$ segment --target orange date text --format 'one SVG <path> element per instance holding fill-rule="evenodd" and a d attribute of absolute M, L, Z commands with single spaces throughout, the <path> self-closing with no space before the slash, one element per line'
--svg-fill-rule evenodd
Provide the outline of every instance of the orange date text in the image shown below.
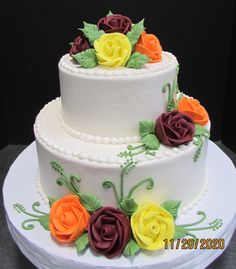
<path fill-rule="evenodd" d="M 207 250 L 216 249 L 224 249 L 225 247 L 225 240 L 222 238 L 210 238 L 204 239 L 206 238 L 199 239 L 187 238 L 184 238 L 180 239 L 176 239 L 178 240 L 170 239 L 171 240 L 165 239 L 164 241 L 165 245 L 165 249 L 169 249 L 168 248 L 172 249 L 176 249 L 176 250 L 180 249 L 184 250 L 199 249 Z"/>

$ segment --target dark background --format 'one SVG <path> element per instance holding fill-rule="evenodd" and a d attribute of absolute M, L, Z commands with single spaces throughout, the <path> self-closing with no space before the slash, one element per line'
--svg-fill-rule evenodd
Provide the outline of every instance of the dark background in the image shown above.
<path fill-rule="evenodd" d="M 36 116 L 40 109 L 49 101 L 59 95 L 59 87 L 57 63 L 62 55 L 68 52 L 69 44 L 77 35 L 77 28 L 81 27 L 83 19 L 94 24 L 111 9 L 115 13 L 120 13 L 128 16 L 136 23 L 144 17 L 147 32 L 156 34 L 161 42 L 163 49 L 176 55 L 180 64 L 179 82 L 180 88 L 187 94 L 199 99 L 209 112 L 212 124 L 211 139 L 215 141 L 222 140 L 227 146 L 236 152 L 235 141 L 235 118 L 233 93 L 236 89 L 234 79 L 236 75 L 234 70 L 235 54 L 235 21 L 234 0 L 222 1 L 218 0 L 178 1 L 163 0 L 143 1 L 124 0 L 98 1 L 35 1 L 24 0 L 20 1 L 8 1 L 0 11 L 1 19 L 0 34 L 1 38 L 0 47 L 1 47 L 0 62 L 1 70 L 0 85 L 0 148 L 8 144 L 28 144 L 34 140 L 32 127 Z"/>

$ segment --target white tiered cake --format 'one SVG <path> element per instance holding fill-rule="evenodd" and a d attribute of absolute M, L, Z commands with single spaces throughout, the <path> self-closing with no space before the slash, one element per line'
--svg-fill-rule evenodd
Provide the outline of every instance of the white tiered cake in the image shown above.
<path fill-rule="evenodd" d="M 79 174 L 82 180 L 80 184 L 81 191 L 93 193 L 101 200 L 104 205 L 116 205 L 115 197 L 111 191 L 103 188 L 102 184 L 105 179 L 113 179 L 116 185 L 119 185 L 121 168 L 124 159 L 118 156 L 119 153 L 125 151 L 130 144 L 134 147 L 139 146 L 141 142 L 139 134 L 139 121 L 148 119 L 155 120 L 163 113 L 167 112 L 168 92 L 162 93 L 163 86 L 167 83 L 172 84 L 176 75 L 177 60 L 171 53 L 163 52 L 162 62 L 147 64 L 141 69 L 107 69 L 100 67 L 92 69 L 84 69 L 78 66 L 69 55 L 63 56 L 59 63 L 61 97 L 54 100 L 45 106 L 38 115 L 34 128 L 38 151 L 40 178 L 42 189 L 46 196 L 58 198 L 65 194 L 65 189 L 55 185 L 55 174 L 50 165 L 51 160 L 57 160 L 68 174 Z M 201 155 L 195 163 L 194 156 L 197 150 L 193 142 L 176 147 L 171 147 L 161 144 L 155 155 L 139 154 L 133 158 L 138 164 L 134 170 L 127 176 L 125 189 L 129 190 L 139 180 L 148 176 L 154 179 L 154 186 L 152 190 L 145 192 L 140 188 L 135 194 L 135 199 L 139 203 L 146 201 L 162 202 L 167 199 L 181 200 L 184 211 L 193 205 L 204 192 L 206 180 L 205 164 L 207 145 L 205 140 Z"/>
<path fill-rule="evenodd" d="M 201 210 L 196 211 L 200 218 L 196 221 L 190 211 L 201 200 L 207 189 L 206 160 L 210 126 L 208 113 L 199 101 L 182 93 L 177 86 L 179 66 L 175 56 L 168 52 L 164 52 L 157 37 L 144 31 L 144 21 L 135 24 L 126 16 L 109 13 L 95 25 L 84 22 L 84 27 L 72 44 L 70 53 L 63 56 L 59 63 L 60 90 L 61 96 L 47 104 L 38 114 L 34 127 L 36 141 L 39 170 L 36 184 L 31 183 L 49 207 L 49 213 L 38 209 L 41 203 L 35 202 L 32 206 L 33 213 L 29 213 L 22 204 L 16 202 L 13 207 L 18 212 L 33 217 L 22 222 L 22 230 L 32 230 L 36 226 L 28 223 L 37 221 L 45 230 L 49 230 L 51 234 L 43 235 L 36 231 L 34 236 L 30 237 L 16 227 L 10 215 L 9 227 L 26 256 L 42 269 L 58 267 L 72 269 L 78 266 L 91 269 L 95 268 L 96 264 L 109 268 L 131 267 L 154 268 L 158 265 L 168 268 L 185 268 L 196 265 L 202 259 L 213 260 L 208 253 L 197 255 L 192 252 L 168 254 L 168 247 L 174 248 L 174 241 L 187 236 L 193 250 L 197 250 L 199 246 L 196 231 L 216 231 L 222 227 L 223 220 L 218 218 L 211 212 L 212 223 L 200 225 L 208 216 Z M 230 223 L 230 234 L 233 230 L 233 218 L 230 210 L 224 214 L 224 219 Z M 223 249 L 230 236 L 218 239 L 217 249 Z M 177 224 L 179 208 L 184 218 L 187 224 Z M 64 244 L 75 245 L 76 251 L 82 254 L 78 257 L 74 248 L 63 248 Z M 219 194 L 212 192 L 209 199 Z M 114 263 L 108 260 L 118 256 Z M 135 260 L 125 258 L 136 255 Z M 149 251 L 156 251 L 152 256 Z"/>

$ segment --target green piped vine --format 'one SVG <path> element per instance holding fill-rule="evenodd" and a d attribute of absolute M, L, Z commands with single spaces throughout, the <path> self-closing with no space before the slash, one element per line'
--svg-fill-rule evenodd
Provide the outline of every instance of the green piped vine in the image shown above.
<path fill-rule="evenodd" d="M 79 188 L 78 183 L 80 183 L 81 179 L 79 175 L 71 175 L 69 176 L 64 173 L 64 169 L 62 167 L 59 163 L 55 161 L 51 161 L 51 166 L 60 176 L 56 181 L 58 185 L 63 186 L 70 192 L 80 197 L 80 200 L 83 205 L 89 212 L 93 212 L 102 207 L 101 201 L 95 196 L 91 194 L 81 192 Z"/>
<path fill-rule="evenodd" d="M 128 145 L 127 150 L 118 154 L 118 157 L 131 158 L 131 159 L 136 156 L 139 155 L 143 154 L 155 156 L 156 152 L 159 148 L 160 147 L 160 143 L 156 135 L 155 134 L 155 122 L 147 120 L 145 120 L 139 122 L 139 132 L 142 143 L 143 144 L 141 144 L 137 146 Z"/>
<path fill-rule="evenodd" d="M 201 153 L 203 144 L 204 138 L 210 138 L 210 133 L 207 129 L 202 126 L 198 125 L 200 124 L 195 124 L 195 130 L 194 139 L 194 143 L 197 147 L 196 154 L 195 152 L 194 158 L 194 162 L 196 162 L 198 160 Z"/>
<path fill-rule="evenodd" d="M 122 168 L 120 178 L 120 188 L 118 193 L 115 184 L 110 180 L 103 181 L 103 187 L 107 189 L 112 188 L 116 198 L 118 207 L 125 213 L 130 216 L 136 211 L 138 206 L 132 197 L 135 191 L 141 186 L 145 184 L 147 190 L 151 190 L 154 186 L 154 182 L 152 178 L 148 177 L 141 180 L 130 189 L 126 195 L 125 192 L 125 178 L 136 165 L 137 163 L 131 159 L 127 159 L 125 163 L 121 166 Z M 80 177 L 75 175 L 67 176 L 64 172 L 63 168 L 56 161 L 52 161 L 50 166 L 61 176 L 57 180 L 57 184 L 65 186 L 71 193 L 79 196 L 81 200 L 85 201 L 83 206 L 89 208 L 92 213 L 95 207 L 93 196 L 81 193 L 78 188 L 78 184 L 81 180 Z M 216 219 L 204 226 L 197 226 L 206 219 L 206 213 L 202 211 L 198 211 L 197 214 L 202 218 L 192 223 L 175 225 L 174 241 L 175 240 L 185 237 L 190 237 L 197 239 L 196 235 L 192 232 L 203 230 L 212 230 L 214 231 L 222 227 L 223 223 L 222 219 Z M 35 227 L 32 222 L 39 222 L 45 230 L 49 230 L 49 214 L 37 209 L 40 205 L 39 201 L 32 204 L 33 213 L 27 211 L 22 204 L 17 203 L 12 206 L 19 213 L 23 213 L 30 217 L 22 222 L 22 228 L 26 230 L 33 230 Z M 172 200 L 167 200 L 160 205 L 163 208 L 171 214 L 174 220 L 177 218 L 179 209 L 182 201 Z M 132 237 L 125 247 L 123 254 L 126 256 L 135 256 L 140 249 L 140 247 Z M 86 232 L 75 240 L 75 246 L 78 252 L 81 252 L 85 250 L 89 244 L 88 233 Z M 56 199 L 48 197 L 50 208 Z M 98 202 L 95 198 L 96 203 Z"/>
<path fill-rule="evenodd" d="M 131 170 L 135 167 L 137 163 L 131 159 L 128 159 L 121 167 L 123 168 L 122 169 L 120 177 L 120 189 L 119 194 L 116 187 L 113 181 L 109 180 L 105 180 L 103 183 L 103 187 L 106 189 L 112 188 L 116 199 L 118 208 L 119 208 L 125 213 L 129 216 L 131 216 L 136 210 L 138 206 L 134 199 L 132 197 L 135 191 L 141 186 L 146 184 L 146 188 L 147 190 L 151 190 L 154 186 L 154 182 L 152 178 L 150 177 L 145 178 L 136 184 L 129 190 L 128 194 L 125 195 L 124 190 L 125 180 L 125 176 L 127 176 Z"/>
<path fill-rule="evenodd" d="M 176 74 L 173 80 L 172 86 L 169 82 L 166 82 L 163 86 L 162 91 L 164 94 L 167 90 L 168 91 L 168 95 L 167 110 L 169 112 L 178 108 L 178 102 L 182 99 L 184 95 L 179 90 L 178 84 L 178 80 L 179 64 L 176 69 Z M 200 124 L 195 124 L 194 144 L 197 146 L 197 149 L 193 159 L 195 163 L 199 159 L 201 152 L 203 144 L 203 139 L 204 137 L 209 139 L 210 137 L 210 133 L 207 129 L 202 126 L 198 125 Z M 179 94 L 178 98 L 175 97 L 178 92 Z"/>
<path fill-rule="evenodd" d="M 169 112 L 178 108 L 178 106 L 176 98 L 176 93 L 180 92 L 179 91 L 178 83 L 178 79 L 179 65 L 178 65 L 176 69 L 176 75 L 175 75 L 173 80 L 172 85 L 168 82 L 164 83 L 163 88 L 162 86 L 162 91 L 163 93 L 168 92 L 167 110 Z"/>
<path fill-rule="evenodd" d="M 208 230 L 212 230 L 214 231 L 218 229 L 223 226 L 223 222 L 222 219 L 216 219 L 211 222 L 206 226 L 197 227 L 195 226 L 203 222 L 206 218 L 206 213 L 202 211 L 198 211 L 197 213 L 200 217 L 201 215 L 201 219 L 195 222 L 189 224 L 175 225 L 175 231 L 174 240 L 176 240 L 187 236 L 197 239 L 197 237 L 191 232 L 193 231 Z"/>
<path fill-rule="evenodd" d="M 17 203 L 13 205 L 13 209 L 14 208 L 16 212 L 25 214 L 26 215 L 31 217 L 22 222 L 22 228 L 25 230 L 31 230 L 35 228 L 35 225 L 31 222 L 39 222 L 41 225 L 45 230 L 49 230 L 48 224 L 49 222 L 49 214 L 42 211 L 37 208 L 41 205 L 40 202 L 37 201 L 32 204 L 32 209 L 35 213 L 31 213 L 27 211 L 26 210 L 23 206 L 22 204 Z M 36 212 L 38 214 L 35 214 Z"/>
<path fill-rule="evenodd" d="M 155 156 L 156 152 L 160 147 L 160 142 L 158 138 L 155 133 L 155 122 L 150 120 L 144 120 L 139 122 L 139 133 L 142 143 L 142 144 L 136 146 L 128 145 L 127 150 L 124 151 L 118 154 L 118 157 L 131 158 L 135 157 L 135 156 L 143 154 Z M 163 85 L 162 90 L 163 93 L 168 92 L 167 111 L 169 112 L 173 110 L 178 108 L 178 102 L 183 96 L 183 94 L 179 92 L 178 82 L 178 78 L 179 66 L 177 66 L 176 71 L 176 75 L 175 75 L 173 80 L 172 85 L 168 82 L 167 82 Z M 179 94 L 178 98 L 175 97 L 178 92 Z"/>
<path fill-rule="evenodd" d="M 150 155 L 155 156 L 155 154 L 156 152 L 147 147 L 145 144 L 142 144 L 137 146 L 129 145 L 127 146 L 127 150 L 124 151 L 118 154 L 118 157 L 131 158 L 135 157 L 136 156 L 140 155 L 144 153 L 147 155 Z"/>

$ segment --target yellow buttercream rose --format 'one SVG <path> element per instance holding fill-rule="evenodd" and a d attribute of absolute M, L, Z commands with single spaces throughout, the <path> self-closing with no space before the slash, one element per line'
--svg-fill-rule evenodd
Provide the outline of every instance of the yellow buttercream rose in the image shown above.
<path fill-rule="evenodd" d="M 158 205 L 154 204 L 145 204 L 138 207 L 131 217 L 131 225 L 133 234 L 140 248 L 150 250 L 156 250 L 164 248 L 165 244 L 163 240 L 167 239 L 168 240 L 173 239 L 174 234 L 175 230 L 174 220 L 171 214 L 166 210 Z"/>
<path fill-rule="evenodd" d="M 130 57 L 132 48 L 128 38 L 127 37 L 127 36 L 121 33 L 110 33 L 106 34 L 103 34 L 99 39 L 95 40 L 94 45 L 95 50 L 99 65 L 111 67 L 125 66 L 125 65 Z"/>

